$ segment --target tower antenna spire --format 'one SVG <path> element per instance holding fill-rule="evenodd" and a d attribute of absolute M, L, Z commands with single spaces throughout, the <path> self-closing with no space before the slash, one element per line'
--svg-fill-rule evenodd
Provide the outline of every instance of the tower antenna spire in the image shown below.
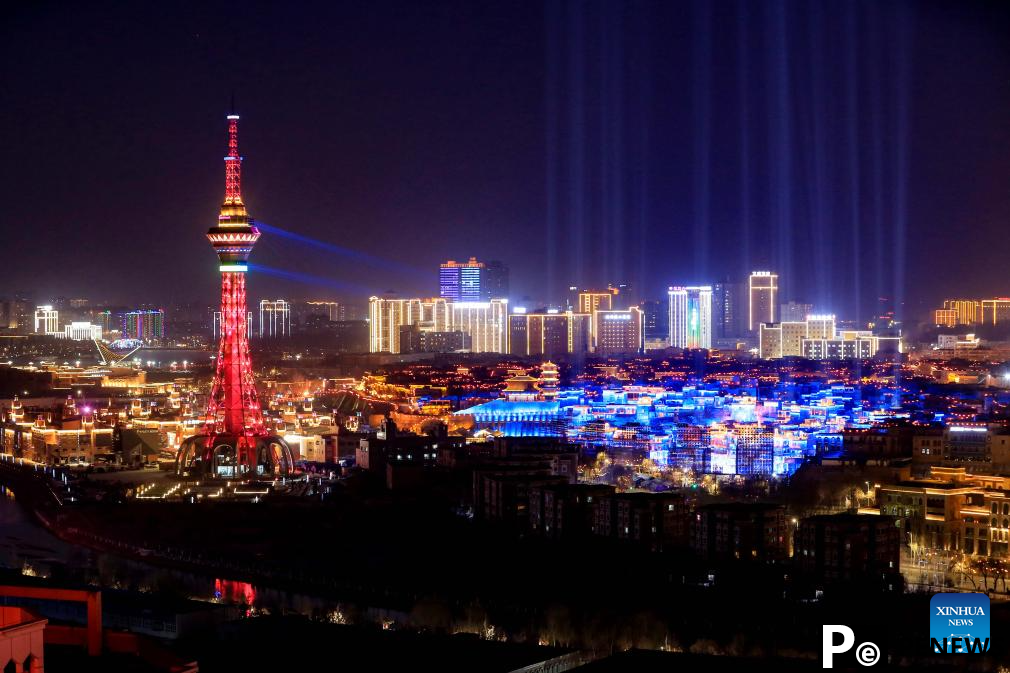
<path fill-rule="evenodd" d="M 241 166 L 242 158 L 239 154 L 238 147 L 238 127 L 239 115 L 233 113 L 228 115 L 229 133 L 228 154 L 224 159 L 226 163 L 226 190 L 224 204 L 228 205 L 243 206 L 241 192 Z"/>

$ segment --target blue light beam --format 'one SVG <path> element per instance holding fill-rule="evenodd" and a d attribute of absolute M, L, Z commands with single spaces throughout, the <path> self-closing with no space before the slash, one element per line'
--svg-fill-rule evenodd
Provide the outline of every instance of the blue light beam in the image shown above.
<path fill-rule="evenodd" d="M 431 278 L 431 273 L 415 267 L 398 263 L 359 251 L 316 239 L 270 225 L 257 220 L 256 225 L 262 232 L 291 240 L 318 249 L 336 254 L 359 263 L 408 276 L 413 276 L 427 280 Z"/>

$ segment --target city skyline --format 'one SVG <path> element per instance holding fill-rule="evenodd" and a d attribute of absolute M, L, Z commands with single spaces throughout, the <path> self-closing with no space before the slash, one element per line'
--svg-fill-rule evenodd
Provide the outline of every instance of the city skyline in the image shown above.
<path fill-rule="evenodd" d="M 10 255 L 0 270 L 0 661 L 5 673 L 95 670 L 182 673 L 274 670 L 629 671 L 754 667 L 785 672 L 870 666 L 951 667 L 966 644 L 979 672 L 1009 671 L 1010 582 L 1010 241 L 1010 40 L 1010 4 L 932 0 L 689 0 L 380 0 L 370 3 L 209 3 L 175 8 L 160 3 L 26 4 L 0 26 L 3 149 L 0 224 Z M 938 603 L 951 617 L 925 623 Z"/>
<path fill-rule="evenodd" d="M 250 292 L 256 297 L 324 295 L 350 301 L 394 289 L 402 296 L 429 295 L 429 268 L 450 258 L 502 259 L 511 269 L 514 301 L 550 301 L 571 284 L 629 283 L 656 300 L 669 284 L 714 284 L 757 268 L 775 269 L 783 280 L 782 296 L 840 314 L 868 317 L 879 295 L 925 315 L 945 295 L 1010 294 L 997 269 L 1005 246 L 996 233 L 1010 215 L 1003 185 L 1010 170 L 1010 140 L 1002 120 L 1010 62 L 998 39 L 1008 22 L 1006 9 L 976 4 L 957 12 L 932 4 L 800 8 L 786 16 L 777 2 L 759 8 L 645 5 L 639 12 L 606 3 L 572 7 L 549 2 L 543 7 L 452 5 L 467 18 L 467 31 L 456 31 L 437 10 L 384 6 L 368 17 L 347 8 L 358 35 L 341 32 L 327 40 L 306 14 L 287 17 L 322 57 L 300 51 L 289 57 L 318 83 L 311 95 L 297 95 L 273 73 L 259 83 L 256 68 L 285 48 L 288 38 L 269 32 L 270 9 L 224 20 L 214 5 L 185 20 L 146 21 L 151 9 L 117 13 L 23 11 L 3 49 L 28 67 L 3 77 L 28 95 L 2 113 L 5 127 L 21 131 L 8 139 L 8 178 L 3 183 L 8 228 L 27 268 L 51 263 L 77 271 L 72 278 L 29 280 L 16 266 L 0 277 L 13 290 L 29 284 L 45 295 L 83 294 L 122 303 L 192 301 L 204 296 L 214 277 L 198 267 L 170 287 L 142 274 L 123 284 L 120 265 L 90 243 L 101 230 L 125 242 L 118 255 L 157 268 L 182 261 L 212 213 L 214 132 L 234 88 L 241 112 L 254 122 L 245 136 L 258 186 L 249 201 L 262 206 L 263 234 L 277 242 L 253 258 Z M 144 56 L 171 83 L 186 77 L 193 93 L 174 97 L 142 80 L 136 65 L 118 61 L 85 30 L 71 30 L 98 20 L 110 22 L 131 40 L 129 27 L 142 20 L 165 49 Z M 946 255 L 963 227 L 995 240 L 969 261 Z M 467 84 L 494 71 L 512 96 L 478 99 L 466 93 Z M 141 87 L 127 105 L 95 94 L 124 79 Z M 398 67 L 415 56 L 407 99 L 394 97 Z M 391 44 L 389 28 L 414 23 L 429 31 Z M 948 63 L 954 52 L 962 63 L 986 63 L 967 79 Z M 50 86 L 65 71 L 80 75 L 72 87 Z M 474 71 L 452 63 L 461 55 L 480 55 Z M 48 50 L 45 42 L 60 36 L 76 49 Z M 417 147 L 418 158 L 388 152 L 393 145 Z M 233 36 L 247 33 L 262 38 L 256 50 Z M 594 26 L 610 19 L 623 28 L 605 35 Z M 935 258 L 943 258 L 945 274 L 923 273 Z M 51 234 L 44 246 L 30 238 L 40 229 Z M 673 27 L 708 28 L 694 37 Z M 426 52 L 439 34 L 453 39 Z M 395 246 L 373 232 L 397 233 Z M 69 216 L 49 204 L 73 203 Z M 388 54 L 365 68 L 377 48 Z M 392 104 L 377 114 L 378 99 Z"/>

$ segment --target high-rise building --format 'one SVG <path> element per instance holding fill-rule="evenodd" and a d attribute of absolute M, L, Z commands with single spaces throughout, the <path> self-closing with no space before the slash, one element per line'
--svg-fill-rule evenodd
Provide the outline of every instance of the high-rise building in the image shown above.
<path fill-rule="evenodd" d="M 643 346 L 643 318 L 641 310 L 635 306 L 623 311 L 607 310 L 596 310 L 592 315 L 592 326 L 593 348 L 596 353 L 602 355 L 630 354 L 639 352 Z"/>
<path fill-rule="evenodd" d="M 950 309 L 938 309 L 934 311 L 934 322 L 936 326 L 951 327 L 956 327 L 958 324 L 958 315 L 956 310 Z"/>
<path fill-rule="evenodd" d="M 585 354 L 589 349 L 591 326 L 591 315 L 570 312 L 560 313 L 515 313 L 509 316 L 509 352 L 514 355 L 558 357 Z"/>
<path fill-rule="evenodd" d="M 652 300 L 645 300 L 639 306 L 643 312 L 644 336 L 646 340 L 659 340 L 668 341 L 670 332 L 669 319 L 669 310 L 668 301 Z"/>
<path fill-rule="evenodd" d="M 508 353 L 508 301 L 504 299 L 495 299 L 487 302 L 457 302 L 449 304 L 452 329 L 466 333 L 469 337 L 471 351 L 477 353 L 485 352 L 500 353 Z"/>
<path fill-rule="evenodd" d="M 286 476 L 293 468 L 293 453 L 284 439 L 270 434 L 265 425 L 252 367 L 247 330 L 246 272 L 248 258 L 260 234 L 248 214 L 241 195 L 241 157 L 238 151 L 238 115 L 228 115 L 229 137 L 228 154 L 225 158 L 226 174 L 226 192 L 216 224 L 206 234 L 218 257 L 221 276 L 221 309 L 223 324 L 205 422 L 198 433 L 184 440 L 177 455 L 176 470 L 181 477 L 201 479 L 260 479 L 269 480 Z"/>
<path fill-rule="evenodd" d="M 969 326 L 974 325 L 980 322 L 984 322 L 981 315 L 981 306 L 979 301 L 967 299 L 951 299 L 944 301 L 943 309 L 953 310 L 956 315 L 956 324 Z"/>
<path fill-rule="evenodd" d="M 334 301 L 307 301 L 303 303 L 306 315 L 324 315 L 329 322 L 336 322 L 342 319 L 342 305 Z"/>
<path fill-rule="evenodd" d="M 483 270 L 481 281 L 481 301 L 489 301 L 493 299 L 510 299 L 509 269 L 503 262 L 496 260 L 491 260 L 486 263 Z"/>
<path fill-rule="evenodd" d="M 51 305 L 44 305 L 36 307 L 34 321 L 34 332 L 38 334 L 55 335 L 60 333 L 59 326 L 59 312 Z"/>
<path fill-rule="evenodd" d="M 454 302 L 474 302 L 483 300 L 481 284 L 482 278 L 485 268 L 484 264 L 471 257 L 468 262 L 460 263 L 450 260 L 440 265 L 439 281 L 441 298 Z"/>
<path fill-rule="evenodd" d="M 756 332 L 760 323 L 772 323 L 777 322 L 776 315 L 778 288 L 778 275 L 768 271 L 756 271 L 751 273 L 748 284 L 749 301 L 748 308 L 748 330 L 752 333 Z"/>
<path fill-rule="evenodd" d="M 712 348 L 712 286 L 703 286 L 681 287 L 669 287 L 669 344 L 676 348 L 707 349 Z"/>
<path fill-rule="evenodd" d="M 371 297 L 369 304 L 369 352 L 400 353 L 400 326 L 418 324 L 420 330 L 433 332 L 445 332 L 452 331 L 452 316 L 449 302 L 442 298 L 414 299 L 396 299 Z"/>
<path fill-rule="evenodd" d="M 92 321 L 96 324 L 100 326 L 103 332 L 108 332 L 112 330 L 113 321 L 112 312 L 109 310 L 104 310 L 93 314 Z"/>
<path fill-rule="evenodd" d="M 780 324 L 776 323 L 761 323 L 759 326 L 759 339 L 758 354 L 761 359 L 774 359 L 781 358 L 783 353 L 782 344 L 782 329 Z"/>
<path fill-rule="evenodd" d="M 291 305 L 285 299 L 270 300 L 264 299 L 260 301 L 259 314 L 259 338 L 282 338 L 291 336 Z"/>
<path fill-rule="evenodd" d="M 980 323 L 987 325 L 992 325 L 1003 324 L 1010 321 L 1010 298 L 995 298 L 997 299 L 982 300 L 980 303 Z"/>
<path fill-rule="evenodd" d="M 121 325 L 121 331 L 123 339 L 133 339 L 147 342 L 165 337 L 165 328 L 164 311 L 160 309 L 142 309 L 134 311 L 125 312 L 122 316 Z"/>
<path fill-rule="evenodd" d="M 813 305 L 804 303 L 798 303 L 794 301 L 779 305 L 779 320 L 782 322 L 801 322 L 806 321 L 808 315 L 813 312 Z"/>
<path fill-rule="evenodd" d="M 422 330 L 419 324 L 412 324 L 408 325 L 401 325 L 399 329 L 399 345 L 401 353 L 448 353 L 466 351 L 470 351 L 470 339 L 464 332 L 460 331 L 441 332 Z"/>
<path fill-rule="evenodd" d="M 745 336 L 747 331 L 748 309 L 748 289 L 746 283 L 726 281 L 715 285 L 713 293 L 712 308 L 713 337 L 717 339 L 735 339 Z"/>
<path fill-rule="evenodd" d="M 613 299 L 616 296 L 614 290 L 583 290 L 579 292 L 578 299 L 577 312 L 580 313 L 594 314 L 597 310 L 604 310 L 609 311 L 614 309 Z"/>

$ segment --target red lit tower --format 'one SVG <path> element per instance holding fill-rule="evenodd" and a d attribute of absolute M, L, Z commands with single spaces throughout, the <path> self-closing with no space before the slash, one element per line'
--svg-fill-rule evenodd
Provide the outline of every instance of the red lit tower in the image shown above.
<path fill-rule="evenodd" d="M 180 474 L 200 478 L 255 478 L 289 474 L 292 461 L 291 451 L 283 439 L 269 434 L 265 427 L 252 369 L 247 334 L 246 272 L 248 258 L 260 234 L 248 214 L 241 195 L 241 157 L 238 151 L 238 115 L 228 115 L 229 137 L 228 154 L 225 158 L 225 195 L 216 226 L 209 228 L 207 236 L 219 258 L 221 277 L 221 333 L 215 372 L 203 432 L 183 442 L 177 458 L 177 469 Z"/>

